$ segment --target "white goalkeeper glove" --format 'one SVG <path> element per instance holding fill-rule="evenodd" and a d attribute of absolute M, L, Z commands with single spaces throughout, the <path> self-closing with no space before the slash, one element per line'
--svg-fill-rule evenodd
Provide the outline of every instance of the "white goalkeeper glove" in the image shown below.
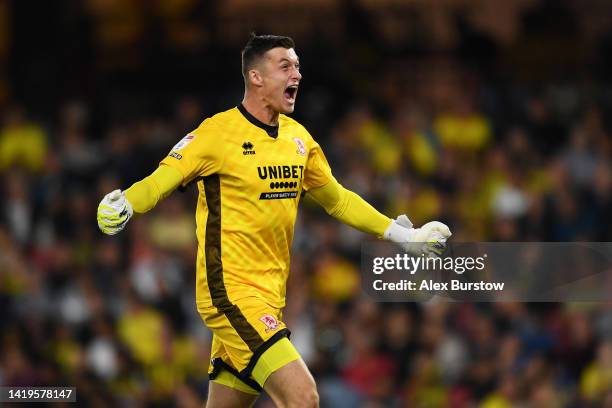
<path fill-rule="evenodd" d="M 100 230 L 107 235 L 114 235 L 123 230 L 125 226 L 134 213 L 131 205 L 125 196 L 125 193 L 118 189 L 106 195 L 99 204 L 97 211 L 97 220 Z"/>
<path fill-rule="evenodd" d="M 446 241 L 452 235 L 448 227 L 444 224 L 437 221 L 433 221 L 425 224 L 419 228 L 413 228 L 413 225 L 406 215 L 401 215 L 394 220 L 384 233 L 383 237 L 387 240 L 398 244 L 406 252 L 414 256 L 419 256 L 424 253 L 427 257 L 435 257 L 440 256 L 446 248 Z"/>

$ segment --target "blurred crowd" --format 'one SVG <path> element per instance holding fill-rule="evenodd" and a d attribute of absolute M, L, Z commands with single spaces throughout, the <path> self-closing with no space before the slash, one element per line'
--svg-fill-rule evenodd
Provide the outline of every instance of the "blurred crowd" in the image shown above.
<path fill-rule="evenodd" d="M 208 85 L 184 90 L 176 77 L 178 91 L 148 94 L 129 81 L 131 74 L 77 62 L 78 75 L 100 79 L 99 89 L 86 88 L 79 97 L 52 98 L 28 89 L 27 72 L 15 73 L 17 97 L 3 99 L 0 132 L 0 356 L 0 384 L 20 386 L 39 384 L 76 386 L 79 404 L 91 406 L 200 407 L 206 395 L 210 334 L 195 311 L 195 189 L 174 193 L 149 213 L 133 218 L 124 232 L 111 238 L 98 232 L 95 216 L 98 201 L 110 190 L 127 187 L 152 172 L 174 144 L 204 118 L 241 102 L 238 45 L 225 60 L 236 70 L 196 81 Z M 304 77 L 295 115 L 321 144 L 337 179 L 391 217 L 405 212 L 417 226 L 434 218 L 449 224 L 455 241 L 612 241 L 612 87 L 601 79 L 576 74 L 537 79 L 511 79 L 489 59 L 450 53 L 402 53 L 388 43 L 383 63 L 377 65 L 381 43 L 360 38 L 361 47 L 348 48 L 343 56 L 327 52 L 337 45 L 298 46 Z M 295 344 L 316 377 L 323 407 L 612 407 L 612 308 L 610 304 L 476 303 L 383 304 L 370 301 L 360 292 L 360 244 L 369 237 L 330 218 L 306 196 L 301 204 L 295 233 L 285 318 Z M 96 37 L 124 57 L 112 44 L 132 33 L 109 28 Z M 109 56 L 155 78 L 146 64 Z M 100 11 L 114 2 L 88 2 Z M 515 27 L 502 32 L 515 39 L 521 32 Z M 210 47 L 211 37 L 192 35 L 207 40 L 196 47 Z M 194 39 L 176 34 L 174 41 Z M 263 398 L 257 406 L 270 406 Z"/>

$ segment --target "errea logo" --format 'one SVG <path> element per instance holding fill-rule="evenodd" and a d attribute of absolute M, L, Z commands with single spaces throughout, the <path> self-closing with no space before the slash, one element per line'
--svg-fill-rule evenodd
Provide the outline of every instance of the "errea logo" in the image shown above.
<path fill-rule="evenodd" d="M 254 145 L 250 142 L 247 141 L 242 144 L 243 151 L 243 155 L 255 155 L 256 153 L 254 150 Z"/>

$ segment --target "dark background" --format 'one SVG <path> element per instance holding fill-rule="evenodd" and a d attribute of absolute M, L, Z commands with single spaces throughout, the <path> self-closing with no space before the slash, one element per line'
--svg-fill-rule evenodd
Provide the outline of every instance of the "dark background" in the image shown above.
<path fill-rule="evenodd" d="M 293 36 L 304 76 L 294 117 L 306 126 L 323 148 L 338 180 L 390 216 L 406 213 L 417 226 L 434 218 L 448 223 L 456 241 L 611 241 L 612 8 L 607 1 L 483 0 L 280 1 L 112 0 L 62 1 L 0 0 L 0 385 L 75 385 L 80 406 L 200 406 L 206 394 L 210 335 L 194 309 L 195 244 L 194 223 L 195 191 L 173 194 L 150 213 L 135 218 L 121 235 L 109 238 L 98 232 L 94 214 L 101 196 L 116 188 L 125 188 L 152 172 L 171 146 L 206 117 L 239 104 L 243 93 L 239 54 L 251 31 Z M 609 303 L 375 304 L 359 292 L 359 243 L 370 238 L 336 222 L 306 200 L 298 217 L 285 315 L 294 342 L 317 379 L 323 406 L 487 407 L 532 406 L 598 407 L 612 404 L 612 313 Z"/>

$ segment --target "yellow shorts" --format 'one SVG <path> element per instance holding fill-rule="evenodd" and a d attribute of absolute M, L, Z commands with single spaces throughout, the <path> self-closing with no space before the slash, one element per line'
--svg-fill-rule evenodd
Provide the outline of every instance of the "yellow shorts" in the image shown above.
<path fill-rule="evenodd" d="M 213 336 L 209 374 L 211 380 L 241 391 L 253 394 L 259 394 L 266 380 L 270 374 L 292 361 L 299 359 L 300 355 L 288 339 L 290 333 L 286 326 L 281 320 L 281 310 L 271 307 L 258 298 L 250 297 L 238 301 L 234 304 L 228 303 L 223 308 L 207 307 L 198 307 L 198 311 L 206 324 L 213 332 Z"/>

